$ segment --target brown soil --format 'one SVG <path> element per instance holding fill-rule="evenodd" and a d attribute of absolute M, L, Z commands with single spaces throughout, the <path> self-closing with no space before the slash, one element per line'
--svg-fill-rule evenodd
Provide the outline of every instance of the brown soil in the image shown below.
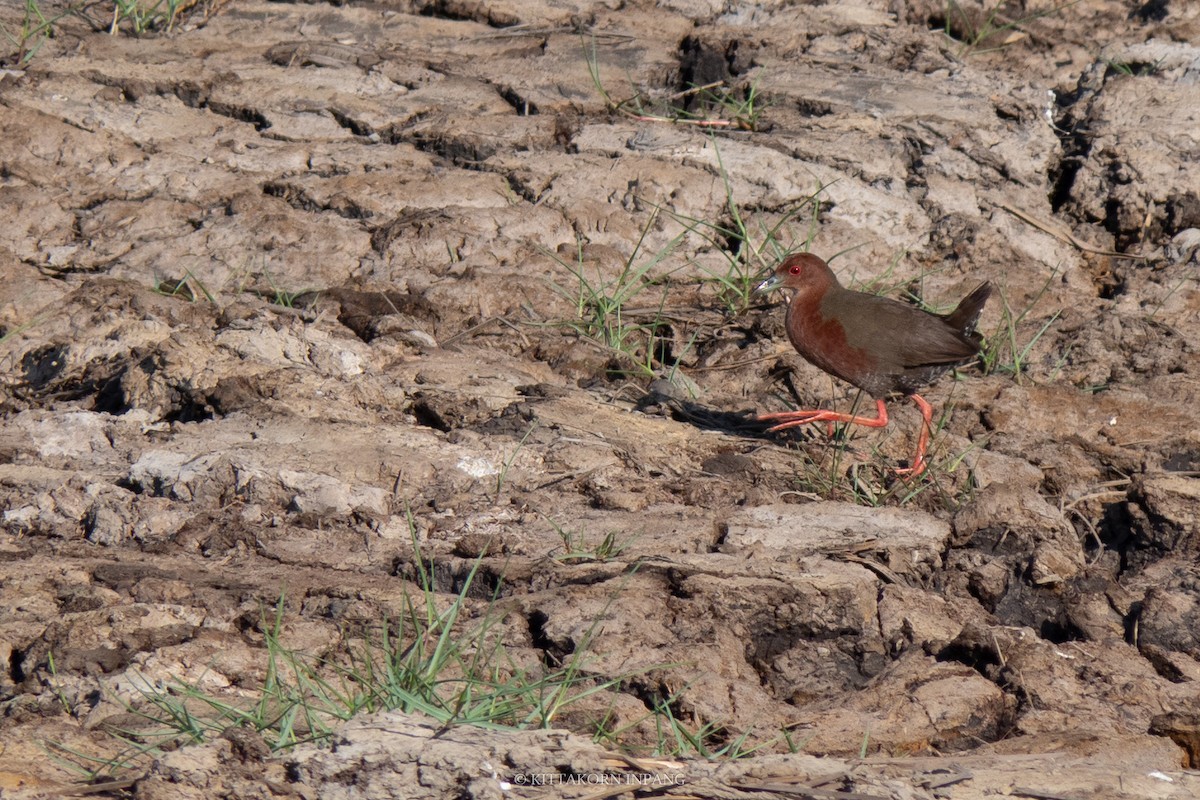
<path fill-rule="evenodd" d="M 626 679 L 553 720 L 563 731 L 492 732 L 439 726 L 398 712 L 359 716 L 328 743 L 273 754 L 244 729 L 135 763 L 103 791 L 135 797 L 547 796 L 518 776 L 557 776 L 558 795 L 597 791 L 564 776 L 657 775 L 659 796 L 923 797 L 1200 797 L 1200 164 L 1200 6 L 1107 1 L 1013 4 L 1000 19 L 1031 18 L 967 45 L 991 8 L 963 0 L 947 25 L 944 2 L 779 3 L 365 2 L 342 5 L 236 0 L 194 7 L 175 32 L 137 38 L 66 16 L 27 67 L 0 75 L 0 330 L 5 373 L 0 424 L 0 797 L 59 796 L 77 776 L 46 751 L 114 758 L 144 686 L 184 681 L 235 701 L 265 680 L 264 617 L 282 596 L 285 645 L 336 662 L 372 624 L 400 617 L 417 590 L 418 548 L 448 600 L 480 562 L 464 625 L 491 613 L 511 664 L 554 665 L 586 646 L 588 677 Z M 728 194 L 756 233 L 783 221 L 783 245 L 811 244 L 849 282 L 911 291 L 944 308 L 986 278 L 1000 288 L 980 322 L 998 357 L 928 391 L 942 418 L 928 475 L 906 484 L 892 476 L 917 434 L 913 406 L 897 402 L 889 430 L 768 436 L 750 413 L 814 403 L 849 408 L 855 393 L 797 358 L 782 333 L 782 308 L 765 302 L 731 313 L 708 274 L 725 271 L 730 237 L 681 234 L 683 218 L 733 226 Z M 608 106 L 587 68 L 591 51 L 610 97 L 664 98 L 692 83 L 719 80 L 766 103 L 752 130 L 640 120 Z M 628 357 L 581 333 L 570 263 L 603 283 L 665 252 L 627 303 Z M 757 757 L 733 763 L 617 760 L 614 750 L 649 758 L 657 734 L 646 710 L 670 699 L 672 713 L 716 752 L 745 734 Z M 604 558 L 566 557 L 561 529 L 590 551 L 610 533 L 621 546 Z M 621 741 L 588 742 L 602 716 Z M 18 30 L 21 4 L 5 4 L 0 23 Z"/>

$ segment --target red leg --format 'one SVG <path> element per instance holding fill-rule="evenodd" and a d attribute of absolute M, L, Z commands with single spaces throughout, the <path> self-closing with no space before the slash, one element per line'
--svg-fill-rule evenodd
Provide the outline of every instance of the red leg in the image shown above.
<path fill-rule="evenodd" d="M 922 415 L 922 425 L 917 446 L 917 450 L 910 468 L 896 469 L 897 474 L 913 477 L 919 476 L 926 468 L 926 463 L 925 455 L 930 437 L 932 422 L 932 406 L 919 395 L 913 393 L 910 397 L 920 410 Z"/>
<path fill-rule="evenodd" d="M 877 402 L 877 416 L 873 418 L 826 410 L 804 410 L 760 415 L 756 420 L 767 422 L 777 422 L 767 431 L 774 432 L 806 424 L 818 422 L 855 424 L 871 427 L 882 428 L 888 424 L 888 416 L 884 401 L 880 398 Z M 927 465 L 926 454 L 932 427 L 932 406 L 919 395 L 913 394 L 911 398 L 921 412 L 922 422 L 916 450 L 911 467 L 895 469 L 896 474 L 908 477 L 916 477 L 923 473 Z"/>
<path fill-rule="evenodd" d="M 822 422 L 856 424 L 871 427 L 881 428 L 888 424 L 888 416 L 884 401 L 880 398 L 877 402 L 877 416 L 873 418 L 826 410 L 803 410 L 768 414 L 757 417 L 758 421 L 778 423 L 767 430 L 774 432 L 811 423 Z"/>

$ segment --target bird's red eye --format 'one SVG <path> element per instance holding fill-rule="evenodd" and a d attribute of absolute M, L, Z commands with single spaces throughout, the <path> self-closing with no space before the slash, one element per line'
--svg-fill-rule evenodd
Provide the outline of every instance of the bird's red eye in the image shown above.
<path fill-rule="evenodd" d="M 801 273 L 802 269 L 801 265 L 797 264 L 793 264 L 789 269 L 789 273 L 792 275 L 798 275 Z"/>

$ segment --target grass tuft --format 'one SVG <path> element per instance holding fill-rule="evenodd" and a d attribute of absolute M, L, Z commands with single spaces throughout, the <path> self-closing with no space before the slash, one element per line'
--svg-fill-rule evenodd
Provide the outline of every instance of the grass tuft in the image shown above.
<path fill-rule="evenodd" d="M 195 0 L 111 0 L 111 14 L 105 27 L 112 36 L 125 30 L 137 37 L 154 32 L 170 32 L 174 27 L 181 12 L 195 5 Z M 82 16 L 92 10 L 89 6 L 84 6 L 77 11 Z"/>
<path fill-rule="evenodd" d="M 434 589 L 434 565 L 419 552 L 411 513 L 417 592 L 406 596 L 404 612 L 398 620 L 383 619 L 374 631 L 339 655 L 318 658 L 286 647 L 281 641 L 285 625 L 285 598 L 281 596 L 271 615 L 264 614 L 261 625 L 266 649 L 266 678 L 261 686 L 240 698 L 219 697 L 197 683 L 177 679 L 162 684 L 134 676 L 135 699 L 121 704 L 140 724 L 110 731 L 121 746 L 116 756 L 96 757 L 53 742 L 45 745 L 51 754 L 91 779 L 118 776 L 177 746 L 213 740 L 231 727 L 256 731 L 275 753 L 306 742 L 327 742 L 339 724 L 361 713 L 395 710 L 424 714 L 446 727 L 465 725 L 494 729 L 548 728 L 565 710 L 646 670 L 606 678 L 594 677 L 588 670 L 589 648 L 598 628 L 598 620 L 580 640 L 569 657 L 558 666 L 538 663 L 531 667 L 518 663 L 502 645 L 496 592 L 475 622 L 467 620 L 482 558 L 476 560 L 448 605 Z"/>
<path fill-rule="evenodd" d="M 44 44 L 54 36 L 54 27 L 58 21 L 71 12 L 70 10 L 48 18 L 43 12 L 37 0 L 24 0 L 20 26 L 15 30 L 9 30 L 7 26 L 0 24 L 0 33 L 13 50 L 7 58 L 16 69 L 25 69 Z"/>
<path fill-rule="evenodd" d="M 184 277 L 177 280 L 171 279 L 162 279 L 156 280 L 153 286 L 154 291 L 164 296 L 177 298 L 192 302 L 197 302 L 197 292 L 202 295 L 209 303 L 216 303 L 216 298 L 208 289 L 202 281 L 189 270 L 185 270 Z"/>
<path fill-rule="evenodd" d="M 716 138 L 711 137 L 725 191 L 726 201 L 724 212 L 726 219 L 720 222 L 696 219 L 669 211 L 672 217 L 719 253 L 726 260 L 726 268 L 722 271 L 701 267 L 706 276 L 702 281 L 712 284 L 716 289 L 717 301 L 728 316 L 737 316 L 753 305 L 755 288 L 774 268 L 778 263 L 797 247 L 789 225 L 802 214 L 807 214 L 807 231 L 799 246 L 806 250 L 816 234 L 821 207 L 820 196 L 830 184 L 818 184 L 812 194 L 800 200 L 770 225 L 760 217 L 754 218 L 737 202 Z"/>
<path fill-rule="evenodd" d="M 690 684 L 666 697 L 660 696 L 648 701 L 649 710 L 645 716 L 620 728 L 609 729 L 601 727 L 593 738 L 599 742 L 621 742 L 627 731 L 649 720 L 653 721 L 655 734 L 651 755 L 655 757 L 680 758 L 703 758 L 707 760 L 730 760 L 746 758 L 764 750 L 770 752 L 782 747 L 790 752 L 796 752 L 788 731 L 784 730 L 772 737 L 752 742 L 756 732 L 752 729 L 736 732 L 717 722 L 687 722 L 678 710 L 684 694 L 690 689 Z"/>
<path fill-rule="evenodd" d="M 980 359 L 984 374 L 1011 374 L 1019 384 L 1027 370 L 1031 351 L 1050 327 L 1061 315 L 1061 309 L 1056 311 L 1040 325 L 1036 332 L 1024 340 L 1020 333 L 1022 326 L 1029 314 L 1045 295 L 1058 272 L 1054 269 L 1026 307 L 1019 311 L 1014 310 L 1003 287 L 997 287 L 1001 308 L 1001 317 L 999 325 L 991 335 L 986 336 Z"/>
<path fill-rule="evenodd" d="M 950 39 L 961 43 L 956 55 L 961 59 L 967 56 L 996 52 L 1027 37 L 1020 27 L 1038 19 L 1054 15 L 1080 2 L 1080 0 L 1073 0 L 1014 19 L 1007 17 L 1007 3 L 998 3 L 988 8 L 984 3 L 981 16 L 972 13 L 956 0 L 947 0 L 943 17 L 943 33 Z"/>
<path fill-rule="evenodd" d="M 1100 59 L 1106 66 L 1110 74 L 1116 74 L 1128 77 L 1146 77 L 1156 74 L 1161 70 L 1164 59 L 1160 58 L 1152 62 L 1135 62 L 1119 61 L 1106 58 Z"/>
<path fill-rule="evenodd" d="M 638 261 L 646 239 L 659 217 L 659 209 L 653 209 L 632 252 L 615 275 L 607 275 L 604 265 L 585 259 L 582 241 L 578 242 L 576 261 L 566 261 L 557 254 L 546 250 L 541 251 L 561 266 L 574 278 L 573 285 L 564 286 L 551 281 L 552 289 L 575 306 L 575 319 L 562 323 L 581 337 L 613 355 L 633 374 L 650 378 L 659 377 L 664 370 L 673 370 L 678 364 L 678 357 L 666 365 L 661 361 L 660 332 L 666 326 L 662 316 L 668 290 L 650 274 L 671 254 L 687 234 L 684 230 L 648 258 Z M 659 296 L 648 309 L 644 308 L 633 314 L 629 309 L 630 302 L 653 288 L 660 289 Z"/>
<path fill-rule="evenodd" d="M 561 552 L 552 553 L 552 558 L 561 563 L 609 562 L 616 559 L 635 541 L 636 537 L 622 539 L 617 531 L 609 531 L 597 543 L 589 545 L 587 536 L 583 530 L 571 531 L 544 514 L 543 518 L 548 522 L 560 538 L 563 547 Z"/>

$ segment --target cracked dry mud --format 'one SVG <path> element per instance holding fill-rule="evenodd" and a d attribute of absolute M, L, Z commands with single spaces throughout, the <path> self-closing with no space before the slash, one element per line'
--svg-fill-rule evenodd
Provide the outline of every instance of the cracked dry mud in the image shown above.
<path fill-rule="evenodd" d="M 1200 254 L 1200 9 L 1181 0 L 1144 5 L 1087 0 L 1039 17 L 1047 2 L 1008 11 L 1027 20 L 971 47 L 963 41 L 988 10 L 966 1 L 947 27 L 944 3 L 365 2 L 341 5 L 233 0 L 166 36 L 108 35 L 68 16 L 26 69 L 0 78 L 0 321 L 5 374 L 0 425 L 0 797 L 58 796 L 77 775 L 47 755 L 46 742 L 101 759 L 116 757 L 139 683 L 191 682 L 235 702 L 265 680 L 264 615 L 282 597 L 285 646 L 335 661 L 369 625 L 400 617 L 416 592 L 418 546 L 447 602 L 480 563 L 464 625 L 491 612 L 511 665 L 553 665 L 585 646 L 589 678 L 628 677 L 554 719 L 555 731 L 497 732 L 439 726 L 396 712 L 356 717 L 327 745 L 273 753 L 241 731 L 135 762 L 106 792 L 135 797 L 547 796 L 503 777 L 656 771 L 673 777 L 642 795 L 732 796 L 732 790 L 883 798 L 1200 797 Z M 928 475 L 908 485 L 888 473 L 912 448 L 915 412 L 897 403 L 892 427 L 830 442 L 821 431 L 766 437 L 749 412 L 806 404 L 851 405 L 855 394 L 800 360 L 787 343 L 778 305 L 727 313 L 708 274 L 724 271 L 731 238 L 680 234 L 686 219 L 733 225 L 729 196 L 756 232 L 781 222 L 785 245 L 811 244 L 848 282 L 914 291 L 943 308 L 985 278 L 1001 289 L 981 320 L 999 361 L 943 380 L 927 394 L 943 414 Z M 765 106 L 754 130 L 675 125 L 612 111 L 589 73 L 590 57 L 611 97 L 666 96 L 702 79 L 755 87 Z M 629 340 L 658 380 L 579 331 L 572 264 L 603 283 L 663 252 L 624 318 L 654 330 L 655 345 Z M 756 757 L 736 762 L 614 760 L 617 743 L 588 740 L 602 717 L 629 753 L 648 756 L 656 735 L 646 710 L 669 697 L 674 715 L 718 750 L 746 732 Z M 561 529 L 592 550 L 610 533 L 620 545 L 606 559 L 566 558 Z M 597 787 L 560 785 L 553 792 L 581 795 Z"/>

